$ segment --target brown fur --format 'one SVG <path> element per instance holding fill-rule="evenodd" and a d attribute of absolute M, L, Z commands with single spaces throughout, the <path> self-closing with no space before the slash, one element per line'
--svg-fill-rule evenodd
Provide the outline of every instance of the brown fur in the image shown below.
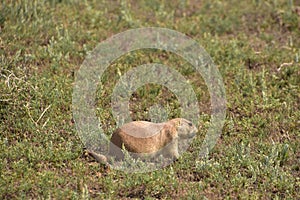
<path fill-rule="evenodd" d="M 179 158 L 178 147 L 178 139 L 183 139 L 192 138 L 198 130 L 192 123 L 185 119 L 181 118 L 177 118 L 163 123 L 155 123 L 144 121 L 135 121 L 125 124 L 114 132 L 111 138 L 111 142 L 108 155 L 114 157 L 118 160 L 119 159 L 123 159 L 124 155 L 121 149 L 124 147 L 128 151 L 132 153 L 138 157 L 154 157 L 161 154 L 165 157 L 174 158 Z M 102 162 L 107 163 L 107 157 L 103 155 L 90 151 L 89 153 L 98 161 Z"/>

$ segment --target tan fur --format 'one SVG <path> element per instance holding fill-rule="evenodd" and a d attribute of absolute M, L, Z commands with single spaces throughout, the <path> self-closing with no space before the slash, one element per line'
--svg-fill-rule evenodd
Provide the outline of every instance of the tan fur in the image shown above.
<path fill-rule="evenodd" d="M 178 147 L 178 139 L 185 139 L 192 138 L 198 130 L 191 122 L 185 119 L 181 118 L 177 118 L 171 120 L 164 123 L 155 123 L 144 121 L 135 121 L 125 124 L 114 132 L 111 138 L 111 143 L 108 156 L 116 157 L 114 159 L 123 159 L 124 155 L 121 149 L 123 147 L 128 151 L 132 153 L 138 157 L 154 157 L 161 154 L 165 157 L 174 158 L 179 158 Z M 96 152 L 90 151 L 89 152 L 97 161 L 107 163 L 107 157 L 103 155 L 95 153 Z"/>

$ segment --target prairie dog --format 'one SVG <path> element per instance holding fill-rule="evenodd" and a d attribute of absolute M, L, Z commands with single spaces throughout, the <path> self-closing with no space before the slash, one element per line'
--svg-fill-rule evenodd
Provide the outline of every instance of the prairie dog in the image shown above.
<path fill-rule="evenodd" d="M 111 138 L 108 155 L 102 155 L 88 149 L 88 153 L 94 157 L 98 162 L 107 163 L 110 157 L 115 157 L 116 160 L 123 159 L 124 155 L 122 151 L 123 146 L 127 151 L 140 158 L 152 158 L 158 155 L 162 155 L 166 157 L 174 159 L 179 157 L 178 148 L 178 139 L 188 139 L 194 137 L 198 129 L 189 121 L 183 118 L 176 118 L 163 123 L 155 123 L 144 121 L 135 121 L 125 124 L 116 130 L 113 134 Z"/>

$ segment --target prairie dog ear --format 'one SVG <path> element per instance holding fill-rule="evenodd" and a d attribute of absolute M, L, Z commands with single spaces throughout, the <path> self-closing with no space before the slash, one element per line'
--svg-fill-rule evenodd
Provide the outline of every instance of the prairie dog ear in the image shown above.
<path fill-rule="evenodd" d="M 175 125 L 166 124 L 168 125 L 165 125 L 162 131 L 163 131 L 163 135 L 165 135 L 169 138 L 171 139 L 176 138 L 178 134 L 177 133 L 177 128 L 173 126 Z"/>

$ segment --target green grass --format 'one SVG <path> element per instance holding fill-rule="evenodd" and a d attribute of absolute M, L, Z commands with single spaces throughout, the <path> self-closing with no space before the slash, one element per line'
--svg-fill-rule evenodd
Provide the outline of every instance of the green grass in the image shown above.
<path fill-rule="evenodd" d="M 82 1 L 60 0 L 38 1 L 20 0 L 14 1 L 2 0 L 0 6 L 0 199 L 34 198 L 75 199 L 93 198 L 100 199 L 127 199 L 131 198 L 158 199 L 257 199 L 299 199 L 300 187 L 300 137 L 300 30 L 299 1 L 286 0 L 252 1 L 245 3 L 236 0 L 226 1 L 202 1 L 198 3 L 192 0 L 174 1 L 118 1 L 114 2 L 90 0 Z M 186 153 L 176 162 L 164 169 L 149 173 L 137 174 L 128 174 L 107 168 L 96 163 L 84 153 L 84 147 L 77 135 L 72 117 L 72 93 L 75 73 L 79 68 L 85 57 L 100 42 L 113 35 L 129 29 L 148 26 L 165 27 L 184 33 L 199 42 L 211 56 L 223 77 L 227 95 L 227 116 L 221 137 L 208 158 L 203 159 L 197 158 L 197 148 L 201 143 L 201 136 L 205 135 L 210 120 L 209 95 L 204 82 L 183 59 L 169 52 L 146 50 L 136 51 L 117 60 L 109 67 L 102 79 L 104 87 L 99 93 L 97 114 L 104 122 L 107 134 L 114 130 L 115 123 L 110 110 L 110 95 L 115 84 L 119 78 L 116 74 L 123 74 L 128 70 L 141 64 L 159 62 L 171 66 L 189 79 L 197 95 L 203 128 Z M 148 109 L 157 102 L 168 107 L 169 118 L 178 116 L 178 103 L 174 95 L 165 88 L 157 85 L 146 85 L 138 90 L 132 99 L 131 109 L 135 120 L 149 120 Z"/>

